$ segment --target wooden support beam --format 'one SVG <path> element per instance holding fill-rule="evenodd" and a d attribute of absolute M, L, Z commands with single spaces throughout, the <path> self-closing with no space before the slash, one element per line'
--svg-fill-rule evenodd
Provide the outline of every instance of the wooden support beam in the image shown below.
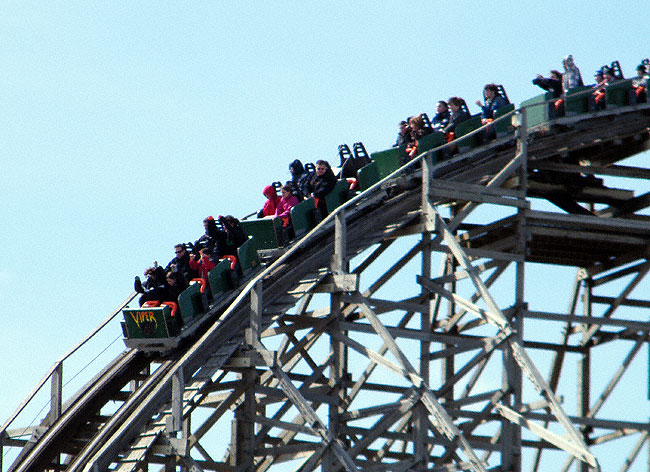
<path fill-rule="evenodd" d="M 415 391 L 411 391 L 409 396 L 404 398 L 400 401 L 399 406 L 387 412 L 376 422 L 369 429 L 368 433 L 360 440 L 356 442 L 349 452 L 352 456 L 356 456 L 359 454 L 374 442 L 380 435 L 401 418 L 414 406 L 419 398 L 419 396 Z"/>
<path fill-rule="evenodd" d="M 588 450 L 586 445 L 576 431 L 551 390 L 545 380 L 537 370 L 530 358 L 519 342 L 510 339 L 509 342 L 513 357 L 524 373 L 528 376 L 536 390 L 548 400 L 551 411 L 555 414 L 559 422 L 565 430 L 575 447 L 581 449 L 581 454 L 592 467 L 599 467 L 596 459 Z M 512 333 L 512 328 L 483 283 L 474 270 L 469 260 L 445 223 L 438 214 L 437 221 L 437 226 L 458 262 L 468 273 L 488 310 L 475 310 L 482 314 L 486 320 L 502 330 L 506 336 L 510 337 Z M 462 300 L 454 294 L 450 294 L 457 302 Z M 466 301 L 464 303 L 469 306 Z"/>
<path fill-rule="evenodd" d="M 61 417 L 62 409 L 63 367 L 63 362 L 58 362 L 52 370 L 50 394 L 50 409 L 46 419 L 46 424 L 53 424 Z"/>
<path fill-rule="evenodd" d="M 632 166 L 615 165 L 604 167 L 589 165 L 585 165 L 587 166 L 564 163 L 545 161 L 534 162 L 529 166 L 533 169 L 546 170 L 568 173 L 594 175 L 602 175 L 627 178 L 650 180 L 650 169 Z"/>
<path fill-rule="evenodd" d="M 455 425 L 445 410 L 430 392 L 428 387 L 421 377 L 417 373 L 389 333 L 378 319 L 372 310 L 364 301 L 360 294 L 357 297 L 363 313 L 373 327 L 373 328 L 382 339 L 399 363 L 404 376 L 417 388 L 422 390 L 422 402 L 433 417 L 431 421 L 432 425 L 442 434 L 446 436 L 449 440 L 454 441 L 468 458 L 472 465 L 475 472 L 485 472 L 486 470 L 484 466 L 472 450 L 469 444 Z"/>
<path fill-rule="evenodd" d="M 343 445 L 338 438 L 333 437 L 318 417 L 315 412 L 286 375 L 281 365 L 263 345 L 257 343 L 255 347 L 258 352 L 260 352 L 267 363 L 267 367 L 273 372 L 281 387 L 292 403 L 301 413 L 305 419 L 307 424 L 316 430 L 321 437 L 325 445 L 331 447 L 342 465 L 346 470 L 350 472 L 358 470 L 352 459 L 345 450 Z"/>
<path fill-rule="evenodd" d="M 525 196 L 520 192 L 506 189 L 487 187 L 481 185 L 471 184 L 466 184 L 455 181 L 434 180 L 431 185 L 430 198 L 434 200 L 442 198 L 449 199 L 460 202 L 468 202 L 483 203 L 520 208 L 530 208 L 530 203 L 522 198 Z"/>
<path fill-rule="evenodd" d="M 185 387 L 185 383 L 183 371 L 180 369 L 174 373 L 172 380 L 172 396 L 171 401 L 172 409 L 172 413 L 168 420 L 167 430 L 169 434 L 174 435 L 182 429 L 183 423 L 183 395 Z"/>
<path fill-rule="evenodd" d="M 570 454 L 584 463 L 590 464 L 593 467 L 600 469 L 595 462 L 595 458 L 588 453 L 585 448 L 578 446 L 574 443 L 556 434 L 525 418 L 521 415 L 513 410 L 501 404 L 496 404 L 495 408 L 498 413 L 509 420 L 526 428 L 536 435 Z"/>

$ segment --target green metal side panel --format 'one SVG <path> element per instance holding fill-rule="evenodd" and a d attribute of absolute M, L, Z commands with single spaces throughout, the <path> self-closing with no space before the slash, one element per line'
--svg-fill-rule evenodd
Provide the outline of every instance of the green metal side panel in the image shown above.
<path fill-rule="evenodd" d="M 371 154 L 372 161 L 376 162 L 380 180 L 389 175 L 400 167 L 401 167 L 399 149 L 397 148 L 392 148 L 387 150 L 376 152 Z"/>
<path fill-rule="evenodd" d="M 613 83 L 606 87 L 605 91 L 607 108 L 612 108 L 626 106 L 630 104 L 629 99 L 632 88 L 632 80 L 622 80 Z"/>
<path fill-rule="evenodd" d="M 514 132 L 514 129 L 511 125 L 510 119 L 504 119 L 494 124 L 495 130 L 497 137 L 501 137 Z M 495 121 L 499 118 L 513 111 L 515 108 L 514 104 L 508 104 L 496 110 L 494 114 L 494 119 Z"/>
<path fill-rule="evenodd" d="M 589 110 L 589 103 L 592 96 L 592 88 L 588 86 L 578 87 L 568 90 L 565 95 L 565 111 L 566 116 L 573 116 L 588 112 Z"/>
<path fill-rule="evenodd" d="M 233 288 L 231 276 L 230 261 L 228 260 L 221 260 L 209 273 L 208 277 L 211 291 L 214 297 Z"/>
<path fill-rule="evenodd" d="M 244 220 L 240 222 L 247 234 L 254 237 L 258 249 L 271 249 L 279 247 L 277 235 L 278 235 L 282 228 L 282 222 L 280 218 L 267 219 Z"/>
<path fill-rule="evenodd" d="M 345 180 L 338 180 L 334 188 L 325 198 L 327 206 L 328 212 L 332 212 L 339 206 L 347 200 L 347 196 L 349 189 L 349 183 Z"/>
<path fill-rule="evenodd" d="M 378 168 L 376 162 L 371 162 L 359 170 L 358 173 L 359 186 L 362 191 L 367 189 L 379 181 L 379 175 Z"/>
<path fill-rule="evenodd" d="M 440 146 L 446 143 L 445 135 L 440 132 L 434 132 L 430 134 L 423 137 L 418 140 L 418 153 L 421 154 L 435 148 Z M 434 158 L 434 163 L 436 160 Z"/>
<path fill-rule="evenodd" d="M 203 313 L 203 306 L 199 283 L 192 283 L 189 287 L 180 294 L 178 301 L 181 315 L 185 324 L 189 323 L 192 319 Z"/>
<path fill-rule="evenodd" d="M 553 93 L 547 92 L 542 94 L 521 102 L 520 107 L 526 109 L 527 125 L 528 127 L 532 127 L 548 121 L 549 119 L 549 106 L 554 106 L 552 102 L 544 104 L 546 101 L 553 99 Z"/>
<path fill-rule="evenodd" d="M 312 197 L 301 202 L 292 208 L 290 213 L 294 231 L 297 237 L 301 236 L 310 230 L 315 226 L 313 216 L 315 208 L 315 202 Z"/>
<path fill-rule="evenodd" d="M 476 135 L 463 139 L 459 139 L 462 137 L 481 127 L 481 114 L 473 116 L 469 119 L 457 125 L 455 130 L 458 143 L 459 150 L 463 152 L 472 148 L 480 144 L 480 139 L 478 135 Z"/>
<path fill-rule="evenodd" d="M 124 308 L 123 313 L 129 339 L 138 339 L 145 338 L 149 339 L 156 338 L 168 338 L 173 332 L 174 321 L 171 316 L 171 308 L 167 306 L 160 306 L 162 307 L 138 308 L 134 309 Z"/>
<path fill-rule="evenodd" d="M 249 238 L 243 245 L 238 248 L 238 256 L 241 267 L 243 271 L 247 271 L 249 269 L 257 267 L 260 264 L 257 252 L 255 240 L 253 238 Z"/>
<path fill-rule="evenodd" d="M 399 167 L 400 167 L 410 160 L 409 152 L 407 152 L 407 145 L 402 145 L 398 147 L 397 146 L 398 152 L 398 157 Z"/>

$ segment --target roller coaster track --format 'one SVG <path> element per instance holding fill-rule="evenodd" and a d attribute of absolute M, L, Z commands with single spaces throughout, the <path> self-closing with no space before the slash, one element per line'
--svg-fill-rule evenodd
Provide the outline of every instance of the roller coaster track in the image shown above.
<path fill-rule="evenodd" d="M 650 170 L 620 166 L 617 162 L 647 150 L 650 105 L 644 104 L 559 119 L 527 129 L 522 109 L 504 119 L 515 118 L 515 132 L 440 162 L 433 161 L 454 144 L 424 154 L 348 202 L 288 249 L 276 251 L 262 271 L 249 275 L 245 283 L 208 313 L 209 325 L 200 335 L 164 359 L 128 349 L 105 367 L 57 412 L 47 416 L 26 443 L 13 438 L 15 414 L 0 429 L 1 444 L 22 449 L 7 471 L 139 471 L 157 463 L 166 470 L 254 471 L 271 469 L 289 461 L 293 470 L 474 470 L 522 470 L 522 450 L 532 451 L 531 471 L 544 466 L 543 455 L 561 453 L 565 471 L 575 462 L 580 470 L 600 469 L 601 457 L 590 448 L 614 437 L 636 434 L 639 441 L 621 461 L 631 465 L 650 434 L 648 421 L 598 418 L 598 413 L 640 348 L 648 343 L 650 324 L 638 318 L 613 318 L 615 311 L 624 306 L 650 307 L 650 303 L 629 296 L 650 268 L 646 258 L 650 242 L 650 220 L 637 212 L 650 206 L 649 194 L 634 196 L 632 191 L 608 188 L 595 175 L 650 180 Z M 634 347 L 595 404 L 589 399 L 589 384 L 579 393 L 579 410 L 569 416 L 558 392 L 564 357 L 578 352 L 584 369 L 589 367 L 590 348 L 617 340 L 632 342 Z M 566 315 L 529 310 L 524 295 L 524 265 L 527 261 L 579 267 L 572 307 Z M 392 300 L 377 297 L 382 287 L 418 256 L 422 257 L 421 271 L 416 276 L 420 293 Z M 363 291 L 360 276 L 403 239 L 421 238 L 402 254 L 389 256 L 389 268 Z M 560 342 L 523 336 L 525 318 L 559 322 Z M 232 414 L 232 436 L 219 461 L 205 444 L 210 432 Z M 593 303 L 608 303 L 605 313 L 588 321 L 574 312 L 580 286 Z M 502 377 L 495 388 L 474 391 L 497 351 L 503 356 Z M 490 289 L 514 265 L 514 304 L 498 302 Z M 617 296 L 594 296 L 592 287 L 623 276 L 634 278 Z M 541 375 L 528 349 L 545 349 L 554 354 L 548 376 Z M 479 206 L 505 210 L 477 224 L 469 218 Z M 532 198 L 551 202 L 565 212 L 531 210 Z M 329 296 L 329 308 L 308 310 L 318 296 Z M 431 257 L 442 253 L 441 274 L 431 274 Z M 432 380 L 430 363 L 440 361 L 442 382 Z M 373 380 L 379 367 L 387 370 L 395 381 Z M 189 421 L 205 410 L 198 429 Z M 359 369 L 352 360 L 361 357 L 368 363 Z M 448 313 L 442 316 L 440 304 L 448 303 Z M 460 285 L 469 284 L 470 292 L 462 293 Z M 108 403 L 120 403 L 107 414 Z M 267 348 L 269 339 L 281 340 Z M 578 379 L 588 384 L 588 373 Z"/>

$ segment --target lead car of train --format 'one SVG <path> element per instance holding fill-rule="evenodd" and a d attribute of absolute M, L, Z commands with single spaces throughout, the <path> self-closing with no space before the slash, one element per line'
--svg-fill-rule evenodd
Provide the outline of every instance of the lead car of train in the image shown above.
<path fill-rule="evenodd" d="M 194 279 L 178 298 L 178 302 L 164 301 L 147 301 L 140 307 L 123 309 L 122 329 L 126 346 L 142 350 L 163 353 L 173 350 L 178 347 L 182 340 L 192 335 L 209 320 L 218 317 L 218 310 L 210 309 L 223 305 L 229 297 L 233 297 L 240 278 L 234 264 L 234 258 L 221 260 L 209 274 L 209 280 Z M 254 238 L 250 237 L 238 250 L 242 268 L 248 274 L 253 273 L 260 264 Z M 213 311 L 215 316 L 205 316 Z"/>

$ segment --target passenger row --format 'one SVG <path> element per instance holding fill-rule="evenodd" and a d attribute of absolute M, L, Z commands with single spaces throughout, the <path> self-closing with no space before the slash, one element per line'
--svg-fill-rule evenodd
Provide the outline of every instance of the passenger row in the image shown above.
<path fill-rule="evenodd" d="M 245 273 L 260 264 L 253 239 L 248 236 L 237 218 L 229 215 L 216 218 L 209 216 L 203 220 L 204 234 L 193 243 L 179 243 L 174 246 L 175 255 L 164 268 L 155 261 L 152 267 L 147 268 L 144 272 L 146 278 L 144 282 L 136 275 L 134 283 L 134 290 L 140 294 L 139 306 L 149 309 L 156 307 L 165 308 L 170 311 L 165 323 L 166 327 L 161 327 L 161 337 L 173 336 L 179 332 L 182 326 L 208 310 L 210 303 L 236 286 Z M 138 323 L 139 329 L 148 324 Z M 126 337 L 132 337 L 125 332 Z"/>
<path fill-rule="evenodd" d="M 232 216 L 207 217 L 203 221 L 205 233 L 193 243 L 179 243 L 174 247 L 175 256 L 164 269 L 155 260 L 153 266 L 144 270 L 145 282 L 136 275 L 134 283 L 135 292 L 140 293 L 139 306 L 153 307 L 165 303 L 180 311 L 182 316 L 175 323 L 180 327 L 185 316 L 183 305 L 193 307 L 192 311 L 205 311 L 215 295 L 213 271 L 218 270 L 220 277 L 228 277 L 228 287 L 234 287 L 243 275 L 241 249 L 247 243 L 255 253 L 253 265 L 258 263 L 256 249 L 264 249 L 270 243 L 263 238 L 270 222 L 274 235 L 272 247 L 282 246 L 295 237 L 294 221 L 298 221 L 298 228 L 301 234 L 328 214 L 328 203 L 331 208 L 339 205 L 341 200 L 335 201 L 330 197 L 337 186 L 339 192 L 348 185 L 347 181 L 338 181 L 327 161 L 319 160 L 313 170 L 305 170 L 298 159 L 291 164 L 292 179 L 280 189 L 282 196 L 278 196 L 276 188 L 270 184 L 263 190 L 267 200 L 257 215 L 259 220 L 241 221 Z M 186 304 L 182 303 L 182 294 L 187 291 L 193 292 L 190 298 L 200 298 L 196 292 L 198 286 L 205 299 L 199 303 L 196 299 Z M 303 199 L 306 204 L 303 219 L 304 223 L 300 225 L 301 217 L 295 212 L 291 217 L 291 211 Z M 260 226 L 255 221 L 264 222 Z M 224 284 L 218 283 L 219 288 Z"/>
<path fill-rule="evenodd" d="M 570 55 L 563 59 L 564 74 L 552 69 L 548 77 L 538 75 L 532 82 L 548 92 L 541 95 L 522 102 L 520 106 L 527 108 L 528 126 L 533 126 L 556 118 L 574 116 L 584 113 L 643 103 L 647 103 L 647 90 L 650 77 L 650 59 L 644 59 L 636 68 L 636 76 L 632 79 L 625 79 L 619 62 L 615 60 L 597 70 L 594 75 L 594 83 L 590 85 L 585 85 L 580 71 Z"/>
<path fill-rule="evenodd" d="M 483 87 L 483 99 L 475 102 L 481 109 L 480 113 L 471 116 L 465 100 L 459 97 L 452 97 L 447 101 L 438 101 L 437 111 L 431 121 L 425 112 L 400 122 L 398 136 L 393 148 L 368 155 L 362 143 L 354 143 L 354 155 L 346 144 L 339 146 L 340 166 L 339 179 L 347 179 L 349 188 L 342 184 L 336 196 L 336 201 L 344 201 L 357 190 L 364 190 L 419 154 L 449 142 L 456 141 L 457 145 L 437 156 L 438 160 L 444 159 L 457 152 L 463 152 L 492 139 L 502 137 L 514 131 L 508 121 L 498 121 L 493 125 L 487 127 L 485 133 L 462 138 L 479 128 L 514 110 L 514 106 L 510 101 L 503 85 L 491 83 Z M 300 160 L 295 160 L 289 166 L 291 178 L 283 188 L 280 182 L 265 188 L 264 193 L 268 199 L 263 210 L 258 213 L 258 218 L 280 218 L 283 224 L 274 226 L 249 220 L 241 222 L 253 233 L 266 226 L 264 242 L 260 247 L 268 249 L 283 245 L 294 237 L 292 209 L 309 197 L 313 197 L 320 213 L 311 220 L 316 223 L 327 214 L 327 196 L 334 188 L 335 181 L 329 165 L 326 161 L 318 161 L 316 165 L 327 167 L 328 182 L 324 191 L 313 195 L 309 189 L 309 182 L 315 177 L 313 164 L 302 164 Z M 573 109 L 573 94 L 584 87 L 581 75 L 570 54 L 562 60 L 564 74 L 554 69 L 547 79 L 538 74 L 532 83 L 550 91 L 556 100 L 551 103 L 555 111 L 553 118 L 564 114 L 564 96 L 569 95 L 569 115 Z M 609 66 L 603 66 L 599 71 L 603 76 L 598 83 L 588 88 L 594 92 L 593 103 L 601 103 L 600 107 L 604 108 L 608 102 L 612 105 L 613 99 L 597 99 L 596 94 L 623 77 L 619 62 L 615 61 Z M 644 100 L 650 60 L 645 59 L 637 69 L 638 77 L 628 83 L 631 88 L 629 103 L 636 103 Z M 301 221 L 305 221 L 307 216 L 303 210 Z M 310 204 L 301 204 L 309 211 Z M 281 195 L 277 195 L 277 189 L 282 188 Z M 531 115 L 535 116 L 535 110 L 531 110 Z"/>
<path fill-rule="evenodd" d="M 203 222 L 205 233 L 193 243 L 181 243 L 174 246 L 175 256 L 164 269 L 156 263 L 145 271 L 145 283 L 137 276 L 134 283 L 136 292 L 141 293 L 140 306 L 148 307 L 165 305 L 171 308 L 169 336 L 172 332 L 178 333 L 183 324 L 207 310 L 211 301 L 236 286 L 247 271 L 259 264 L 258 252 L 286 246 L 292 239 L 302 236 L 358 191 L 363 191 L 387 176 L 418 155 L 452 141 L 457 143 L 449 149 L 435 154 L 434 161 L 442 161 L 492 139 L 499 138 L 513 132 L 509 122 L 497 118 L 515 110 L 502 85 L 490 83 L 483 88 L 483 99 L 475 102 L 481 109 L 480 113 L 471 115 L 464 99 L 455 97 L 437 103 L 437 111 L 431 121 L 424 112 L 400 122 L 397 140 L 391 149 L 368 154 L 362 143 L 354 143 L 352 152 L 347 145 L 339 146 L 340 165 L 336 174 L 326 160 L 303 164 L 298 158 L 289 164 L 289 178 L 284 185 L 279 182 L 266 186 L 262 192 L 266 199 L 261 210 L 246 217 L 240 221 L 232 216 L 206 217 Z M 548 92 L 521 103 L 527 110 L 529 127 L 558 117 L 646 102 L 650 71 L 650 60 L 644 59 L 637 69 L 637 77 L 625 81 L 618 60 L 599 69 L 595 75 L 596 83 L 585 87 L 579 70 L 570 55 L 563 59 L 564 74 L 552 69 L 548 77 L 537 75 L 532 82 Z M 466 135 L 479 128 L 495 121 L 483 134 Z"/>
<path fill-rule="evenodd" d="M 446 101 L 442 100 L 437 103 L 437 111 L 433 119 L 429 120 L 428 115 L 424 113 L 410 117 L 405 121 L 400 121 L 397 139 L 393 147 L 406 146 L 406 160 L 410 160 L 421 152 L 418 146 L 421 139 L 426 136 L 433 134 L 439 134 L 437 141 L 452 142 L 457 136 L 457 127 L 463 123 L 470 121 L 467 125 L 461 127 L 461 136 L 483 125 L 490 123 L 503 114 L 504 110 L 511 111 L 515 108 L 510 102 L 502 85 L 492 83 L 485 85 L 483 91 L 483 101 L 476 100 L 476 104 L 481 108 L 481 114 L 472 116 L 464 99 L 460 97 L 451 97 Z M 485 138 L 490 139 L 496 136 L 495 128 L 489 127 Z"/>

